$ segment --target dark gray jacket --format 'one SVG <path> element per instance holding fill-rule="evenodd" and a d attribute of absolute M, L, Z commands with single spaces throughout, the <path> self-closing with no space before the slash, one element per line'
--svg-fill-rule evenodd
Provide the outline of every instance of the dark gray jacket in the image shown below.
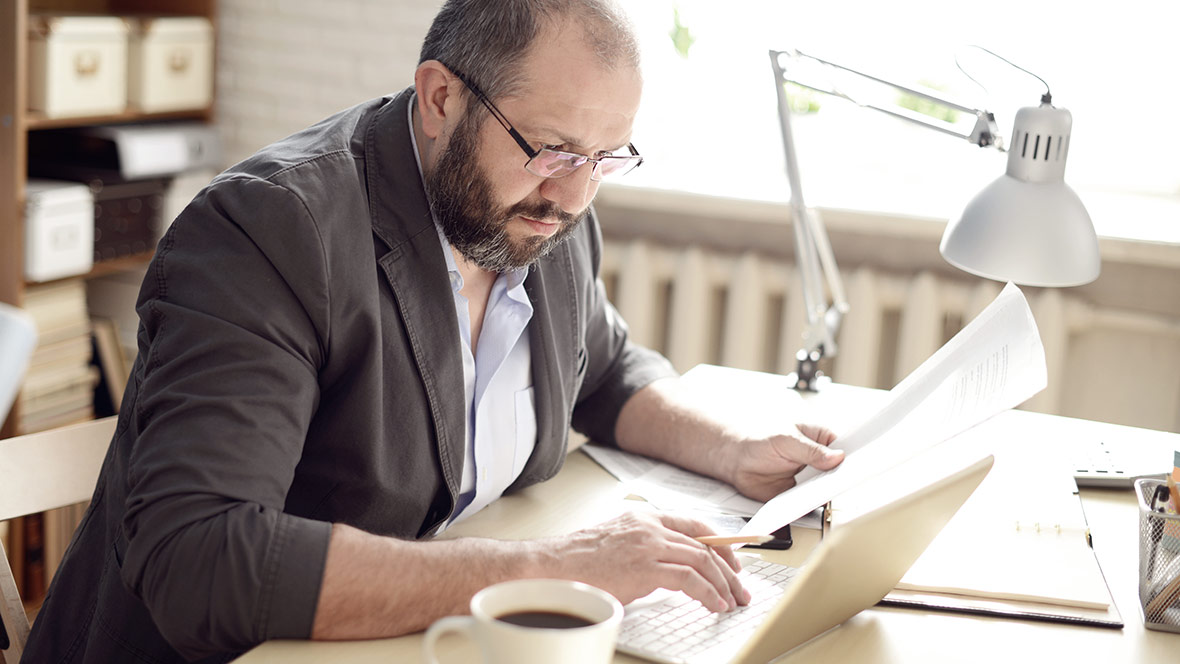
<path fill-rule="evenodd" d="M 54 581 L 32 633 L 26 662 L 221 661 L 266 639 L 309 636 L 332 522 L 342 522 L 379 534 L 411 539 L 425 537 L 451 514 L 459 490 L 465 438 L 463 383 L 458 326 L 443 256 L 414 159 L 406 120 L 409 91 L 351 108 L 268 148 L 222 174 L 180 215 L 160 243 L 137 302 L 140 349 L 94 499 Z M 619 410 L 633 391 L 673 370 L 662 357 L 629 344 L 625 327 L 597 281 L 601 237 L 594 217 L 531 271 L 524 284 L 535 311 L 530 330 L 538 444 L 513 489 L 549 479 L 561 468 L 569 425 L 609 443 Z"/>

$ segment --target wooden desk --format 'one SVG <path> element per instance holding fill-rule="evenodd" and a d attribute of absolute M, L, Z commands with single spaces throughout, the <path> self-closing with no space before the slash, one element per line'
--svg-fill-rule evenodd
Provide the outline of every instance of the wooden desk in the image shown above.
<path fill-rule="evenodd" d="M 1121 630 L 890 608 L 870 608 L 837 628 L 793 651 L 783 662 L 844 662 L 885 664 L 1054 661 L 1069 662 L 1175 662 L 1180 652 L 1180 635 L 1144 629 L 1138 602 L 1138 513 L 1133 493 L 1128 490 L 1083 490 L 1082 497 L 1097 556 L 1125 624 Z M 623 491 L 615 480 L 580 451 L 571 454 L 563 471 L 553 480 L 499 500 L 453 529 L 447 536 L 537 537 L 563 533 L 610 518 L 624 507 Z M 1022 412 L 1005 413 L 971 431 L 974 437 L 997 438 L 1021 432 L 1016 448 L 1009 446 L 1007 460 L 997 453 L 997 465 L 1043 464 L 1047 451 L 1080 435 L 1104 435 L 1113 440 L 1131 437 L 1173 438 L 1180 445 L 1178 435 Z M 242 664 L 358 663 L 420 662 L 421 633 L 400 638 L 360 642 L 322 642 L 276 641 L 263 644 L 237 660 Z M 798 566 L 818 540 L 818 532 L 795 528 L 795 545 L 790 551 L 767 554 L 768 559 Z M 457 639 L 444 645 L 445 662 L 479 662 L 478 654 Z M 614 661 L 630 663 L 644 661 L 618 654 Z"/>

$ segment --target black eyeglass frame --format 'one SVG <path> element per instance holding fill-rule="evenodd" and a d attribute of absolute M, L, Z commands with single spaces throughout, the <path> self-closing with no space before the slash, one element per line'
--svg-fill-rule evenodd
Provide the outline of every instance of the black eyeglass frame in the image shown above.
<path fill-rule="evenodd" d="M 602 181 L 602 177 L 595 177 L 600 173 L 599 165 L 606 160 L 624 159 L 629 160 L 636 159 L 628 169 L 619 172 L 619 176 L 629 173 L 643 163 L 643 158 L 631 142 L 626 145 L 631 155 L 604 155 L 596 157 L 545 147 L 536 151 L 531 146 L 487 96 L 461 72 L 451 67 L 446 67 L 470 90 L 509 134 L 528 157 L 524 168 L 538 177 L 559 178 L 569 175 L 587 163 L 592 164 L 591 180 Z M 545 151 L 556 154 L 572 156 L 584 160 L 566 172 L 559 175 L 541 175 L 529 169 L 530 164 Z"/>

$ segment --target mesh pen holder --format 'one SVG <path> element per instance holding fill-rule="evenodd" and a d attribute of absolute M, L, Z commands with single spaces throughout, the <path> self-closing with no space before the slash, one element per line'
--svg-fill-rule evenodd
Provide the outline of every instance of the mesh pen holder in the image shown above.
<path fill-rule="evenodd" d="M 1159 480 L 1139 479 L 1134 484 L 1139 506 L 1139 595 L 1145 626 L 1150 629 L 1180 632 L 1180 514 L 1167 514 L 1165 508 L 1168 503 L 1168 491 L 1165 482 Z"/>

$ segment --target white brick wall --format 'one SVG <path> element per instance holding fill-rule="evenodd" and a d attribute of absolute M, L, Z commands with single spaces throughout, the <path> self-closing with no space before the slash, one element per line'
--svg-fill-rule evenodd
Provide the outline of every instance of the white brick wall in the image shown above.
<path fill-rule="evenodd" d="M 442 0 L 221 0 L 218 8 L 217 123 L 223 136 L 226 165 L 242 160 L 261 147 L 309 125 L 330 114 L 364 100 L 392 92 L 411 84 L 422 40 Z"/>

